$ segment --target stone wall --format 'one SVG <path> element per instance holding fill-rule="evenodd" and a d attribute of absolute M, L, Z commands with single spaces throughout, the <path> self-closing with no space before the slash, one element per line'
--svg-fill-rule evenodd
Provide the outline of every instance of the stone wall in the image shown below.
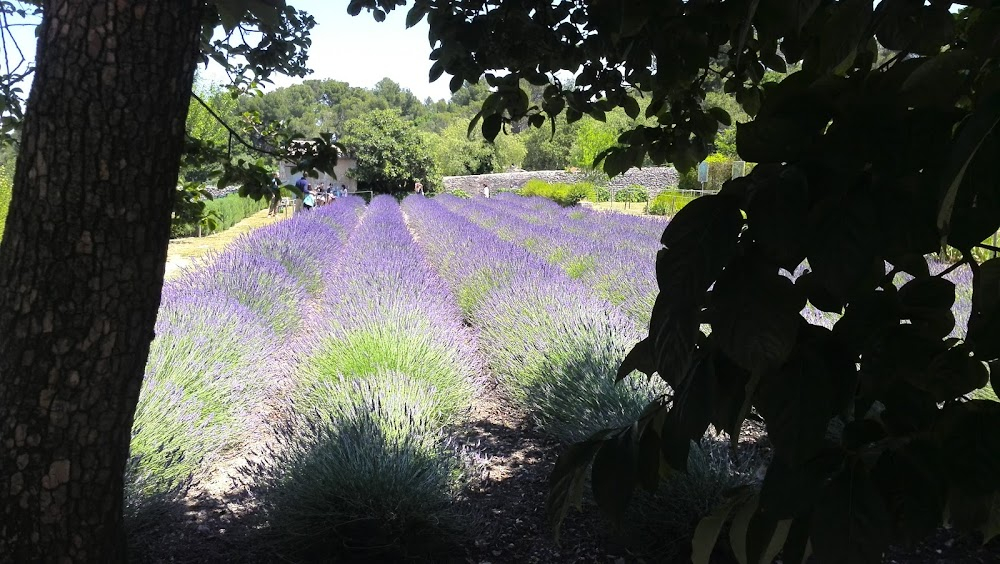
<path fill-rule="evenodd" d="M 562 171 L 516 171 L 511 172 L 466 176 L 447 176 L 443 178 L 444 189 L 448 192 L 462 190 L 471 195 L 480 194 L 484 183 L 488 185 L 493 194 L 502 189 L 520 188 L 531 179 L 538 179 L 553 183 L 559 182 L 570 183 L 583 181 L 587 178 L 583 173 Z M 607 185 L 616 189 L 621 189 L 633 184 L 639 184 L 651 190 L 659 190 L 666 186 L 677 186 L 678 175 L 674 167 L 651 167 L 642 169 L 633 168 L 611 180 Z"/>

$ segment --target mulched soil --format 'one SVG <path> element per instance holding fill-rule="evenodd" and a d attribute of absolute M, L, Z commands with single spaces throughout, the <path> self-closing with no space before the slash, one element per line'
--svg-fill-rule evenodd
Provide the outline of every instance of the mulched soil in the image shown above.
<path fill-rule="evenodd" d="M 544 436 L 528 421 L 514 410 L 498 402 L 484 401 L 473 414 L 473 421 L 456 432 L 458 442 L 477 456 L 481 474 L 459 500 L 460 512 L 468 517 L 469 532 L 449 558 L 436 561 L 471 564 L 592 563 L 618 564 L 652 562 L 631 552 L 591 504 L 584 503 L 583 512 L 571 511 L 563 525 L 559 545 L 554 542 L 546 520 L 544 504 L 549 475 L 561 450 L 561 445 Z M 159 524 L 143 535 L 140 561 L 158 563 L 228 562 L 254 564 L 285 561 L 262 544 L 251 520 L 246 518 L 246 496 L 235 486 L 221 496 L 203 492 L 187 500 L 184 507 L 177 508 L 176 518 Z M 973 564 L 1000 563 L 1000 538 L 983 547 L 977 539 L 958 536 L 946 529 L 916 547 L 894 549 L 888 553 L 884 562 L 923 564 L 966 563 Z M 380 560 L 360 556 L 356 562 L 376 562 Z M 730 561 L 720 554 L 717 563 Z"/>

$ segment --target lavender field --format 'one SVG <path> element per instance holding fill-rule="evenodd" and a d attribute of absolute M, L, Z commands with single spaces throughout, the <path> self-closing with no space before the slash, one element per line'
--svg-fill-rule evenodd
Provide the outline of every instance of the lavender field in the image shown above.
<path fill-rule="evenodd" d="M 597 430 L 632 423 L 650 401 L 668 390 L 639 376 L 614 384 L 616 370 L 629 348 L 643 337 L 657 289 L 654 264 L 665 220 L 563 208 L 547 200 L 505 194 L 493 199 L 409 196 L 402 204 L 382 195 L 367 205 L 355 196 L 255 231 L 166 285 L 135 422 L 126 481 L 128 517 L 133 533 L 155 529 L 172 507 L 219 480 L 246 494 L 242 500 L 259 540 L 284 559 L 309 560 L 343 550 L 355 555 L 433 555 L 452 550 L 478 516 L 462 501 L 492 455 L 489 446 L 456 440 L 463 429 L 489 405 L 512 414 L 557 446 L 584 439 Z M 948 275 L 960 285 L 955 314 L 961 325 L 969 312 L 968 273 L 958 270 Z M 831 325 L 836 317 L 807 309 L 802 314 L 813 323 Z"/>

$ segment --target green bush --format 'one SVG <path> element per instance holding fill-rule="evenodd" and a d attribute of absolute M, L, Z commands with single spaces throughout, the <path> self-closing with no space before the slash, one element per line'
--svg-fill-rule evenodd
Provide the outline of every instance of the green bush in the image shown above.
<path fill-rule="evenodd" d="M 236 194 L 232 194 L 206 202 L 206 214 L 217 213 L 217 224 L 215 229 L 208 232 L 217 232 L 227 230 L 237 223 L 267 207 L 269 203 L 263 199 L 256 201 L 250 198 L 241 197 Z"/>
<path fill-rule="evenodd" d="M 625 202 L 636 203 L 648 201 L 648 192 L 645 187 L 637 184 L 633 184 L 615 193 L 615 202 Z"/>
<path fill-rule="evenodd" d="M 12 197 L 13 173 L 13 168 L 5 164 L 0 166 L 0 237 L 4 229 L 9 209 L 9 205 Z"/>
<path fill-rule="evenodd" d="M 467 192 L 461 189 L 456 189 L 449 192 L 453 196 L 464 199 L 469 199 L 472 197 Z"/>
<path fill-rule="evenodd" d="M 551 183 L 537 179 L 531 179 L 523 186 L 519 192 L 522 196 L 536 196 L 546 198 L 566 207 L 578 204 L 582 200 L 593 197 L 595 193 L 595 186 L 588 182 L 584 182 L 572 184 L 560 183 Z"/>
<path fill-rule="evenodd" d="M 650 203 L 648 212 L 653 215 L 671 216 L 675 214 L 688 203 L 694 199 L 694 197 L 670 191 L 665 191 L 656 196 Z"/>
<path fill-rule="evenodd" d="M 701 184 L 698 180 L 698 174 L 697 167 L 694 167 L 685 173 L 681 173 L 678 180 L 678 189 L 683 190 L 701 190 L 702 188 Z"/>
<path fill-rule="evenodd" d="M 260 462 L 252 462 L 242 469 L 242 480 L 255 498 L 265 538 L 270 539 L 282 555 L 296 560 L 315 561 L 359 560 L 389 561 L 416 558 L 437 562 L 452 551 L 462 522 L 452 502 L 465 477 L 463 465 L 443 436 L 439 422 L 433 415 L 436 392 L 427 384 L 396 373 L 385 373 L 365 379 L 325 386 L 311 396 L 325 398 L 325 408 L 297 420 L 278 431 L 278 442 Z"/>
<path fill-rule="evenodd" d="M 594 193 L 593 201 L 598 202 L 606 202 L 610 201 L 611 195 L 610 189 L 605 186 L 596 186 Z"/>
<path fill-rule="evenodd" d="M 733 160 L 719 153 L 708 155 L 705 162 L 708 162 L 708 181 L 706 185 L 706 190 L 720 190 L 724 182 L 732 178 L 732 172 Z"/>
<path fill-rule="evenodd" d="M 241 197 L 237 194 L 232 194 L 213 200 L 202 200 L 195 217 L 191 213 L 183 214 L 176 214 L 171 229 L 171 238 L 196 236 L 198 232 L 198 223 L 202 223 L 202 235 L 225 231 L 244 219 L 268 207 L 268 202 L 265 198 L 258 201 L 249 198 Z M 203 222 L 203 218 L 212 218 L 211 222 Z M 292 197 L 290 191 L 287 197 Z"/>

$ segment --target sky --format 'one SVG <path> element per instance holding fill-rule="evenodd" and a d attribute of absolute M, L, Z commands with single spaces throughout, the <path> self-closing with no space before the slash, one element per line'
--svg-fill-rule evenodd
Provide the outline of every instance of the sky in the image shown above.
<path fill-rule="evenodd" d="M 352 86 L 370 88 L 386 76 L 415 94 L 421 101 L 428 97 L 435 100 L 451 98 L 448 84 L 450 77 L 446 74 L 433 83 L 428 82 L 428 73 L 432 62 L 428 59 L 431 49 L 427 37 L 429 28 L 424 20 L 409 30 L 405 28 L 405 15 L 408 7 L 392 11 L 385 21 L 378 23 L 367 11 L 354 18 L 346 13 L 347 0 L 288 0 L 289 4 L 312 15 L 318 22 L 311 32 L 312 45 L 309 51 L 308 66 L 314 71 L 307 79 L 334 79 L 348 83 Z M 225 76 L 218 67 L 205 69 L 205 77 L 215 81 L 225 80 Z M 281 76 L 274 80 L 275 86 L 285 86 L 302 81 Z"/>
<path fill-rule="evenodd" d="M 428 59 L 431 49 L 427 38 L 428 26 L 424 21 L 409 29 L 405 28 L 406 7 L 392 11 L 384 22 L 376 22 L 367 11 L 354 18 L 346 13 L 347 0 L 286 0 L 292 5 L 313 15 L 318 24 L 311 30 L 312 45 L 309 51 L 308 65 L 314 72 L 305 79 L 334 79 L 348 83 L 352 86 L 370 88 L 383 78 L 388 77 L 412 92 L 422 101 L 428 97 L 435 100 L 451 98 L 448 83 L 451 77 L 446 74 L 433 83 L 428 82 L 428 73 L 432 62 Z M 12 28 L 27 59 L 33 59 L 35 45 L 32 26 Z M 209 68 L 200 67 L 199 72 L 210 81 L 223 82 L 227 79 L 219 66 L 213 63 Z M 279 75 L 274 78 L 274 86 L 265 87 L 265 91 L 303 81 Z"/>

